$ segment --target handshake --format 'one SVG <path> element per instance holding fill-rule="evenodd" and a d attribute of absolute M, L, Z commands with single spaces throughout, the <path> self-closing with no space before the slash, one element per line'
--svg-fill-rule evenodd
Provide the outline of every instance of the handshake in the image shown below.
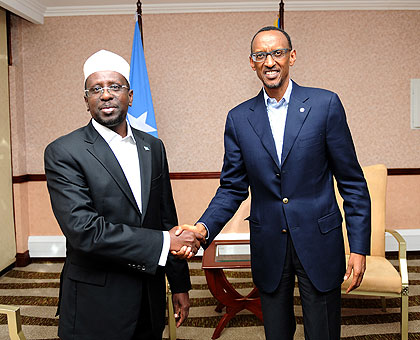
<path fill-rule="evenodd" d="M 202 224 L 198 223 L 195 225 L 186 225 L 176 226 L 169 230 L 170 240 L 170 252 L 175 256 L 181 259 L 187 259 L 191 258 L 196 255 L 201 245 L 206 243 L 207 230 Z"/>

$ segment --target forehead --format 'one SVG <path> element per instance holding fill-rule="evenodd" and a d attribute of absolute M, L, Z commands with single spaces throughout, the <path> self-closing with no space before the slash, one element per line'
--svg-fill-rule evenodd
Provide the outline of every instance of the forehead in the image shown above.
<path fill-rule="evenodd" d="M 273 30 L 271 31 L 264 31 L 257 34 L 255 38 L 252 46 L 254 51 L 255 51 L 267 48 L 288 48 L 289 45 L 286 36 L 280 31 Z"/>
<path fill-rule="evenodd" d="M 124 76 L 117 72 L 113 71 L 97 71 L 99 72 L 92 73 L 86 80 L 86 86 L 89 87 L 98 84 L 106 84 L 113 83 L 128 84 L 127 81 Z"/>

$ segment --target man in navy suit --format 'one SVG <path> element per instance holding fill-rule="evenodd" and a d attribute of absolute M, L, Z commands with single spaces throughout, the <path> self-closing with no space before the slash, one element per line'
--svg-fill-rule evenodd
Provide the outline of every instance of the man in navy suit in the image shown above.
<path fill-rule="evenodd" d="M 341 283 L 354 274 L 348 292 L 358 287 L 362 280 L 365 269 L 365 257 L 370 251 L 370 199 L 365 179 L 358 161 L 342 104 L 335 93 L 322 89 L 302 87 L 290 80 L 289 69 L 296 62 L 296 52 L 287 33 L 276 27 L 265 27 L 256 33 L 251 42 L 250 64 L 263 84 L 263 88 L 257 96 L 239 105 L 230 111 L 227 118 L 224 140 L 225 146 L 224 162 L 218 190 L 206 211 L 195 226 L 182 226 L 200 232 L 207 238 L 206 247 L 222 229 L 251 191 L 250 232 L 251 258 L 253 279 L 260 293 L 266 338 L 270 340 L 292 340 L 296 329 L 293 299 L 294 283 L 297 275 L 303 312 L 305 339 L 316 340 L 338 340 L 340 336 L 340 323 Z M 333 176 L 337 180 L 338 188 L 344 200 L 345 217 L 351 253 L 346 270 L 342 225 L 342 217 L 335 198 Z"/>

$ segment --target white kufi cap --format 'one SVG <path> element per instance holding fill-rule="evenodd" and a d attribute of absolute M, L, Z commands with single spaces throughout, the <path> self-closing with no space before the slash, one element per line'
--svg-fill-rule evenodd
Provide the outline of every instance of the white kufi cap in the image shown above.
<path fill-rule="evenodd" d="M 112 52 L 105 50 L 100 50 L 89 57 L 84 64 L 84 73 L 85 81 L 92 74 L 99 71 L 114 71 L 119 73 L 125 77 L 129 84 L 130 66 L 126 60 L 120 56 Z"/>

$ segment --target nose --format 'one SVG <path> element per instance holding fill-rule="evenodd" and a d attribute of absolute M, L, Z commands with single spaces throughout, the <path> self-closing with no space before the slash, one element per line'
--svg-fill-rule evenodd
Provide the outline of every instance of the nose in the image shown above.
<path fill-rule="evenodd" d="M 276 63 L 273 58 L 271 54 L 268 54 L 265 59 L 264 63 L 267 67 L 271 67 L 275 65 Z"/>
<path fill-rule="evenodd" d="M 104 88 L 103 88 L 100 98 L 103 100 L 107 100 L 111 98 L 113 98 L 113 96 L 107 87 L 106 87 Z"/>

